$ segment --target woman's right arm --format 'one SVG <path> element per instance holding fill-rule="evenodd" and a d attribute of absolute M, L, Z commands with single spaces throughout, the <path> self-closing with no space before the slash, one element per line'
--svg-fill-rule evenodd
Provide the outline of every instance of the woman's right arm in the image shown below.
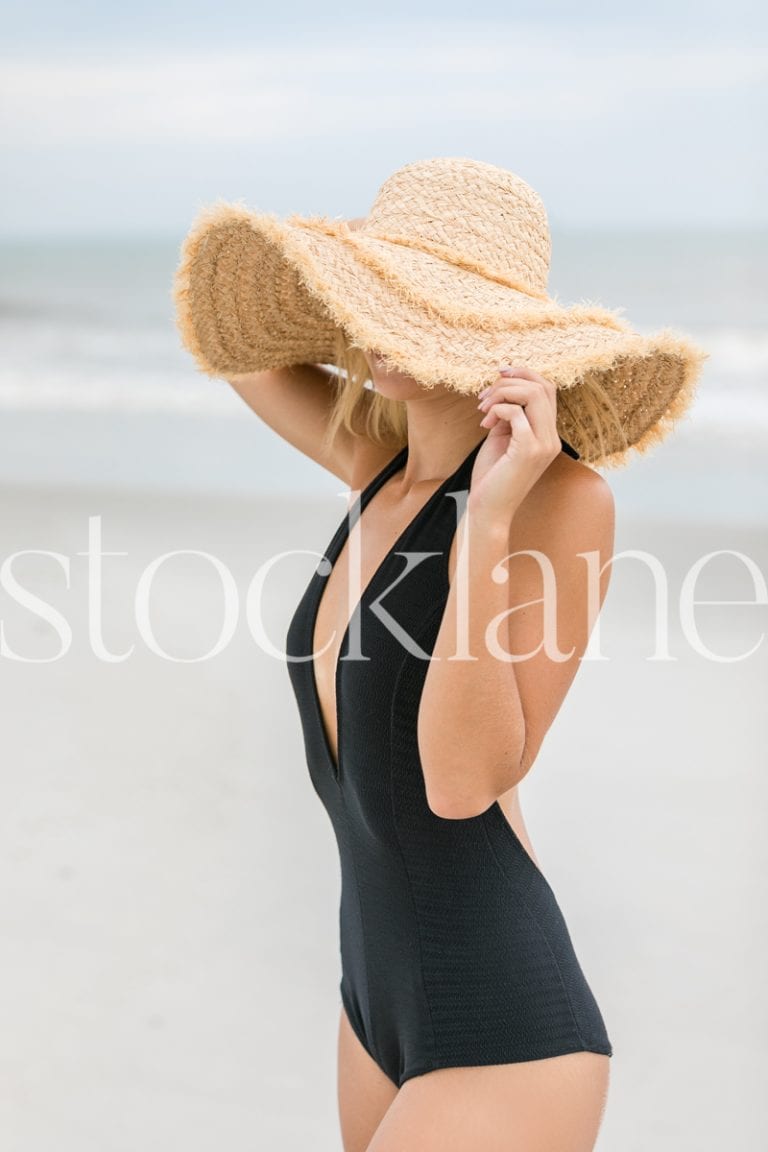
<path fill-rule="evenodd" d="M 347 429 L 340 427 L 330 451 L 323 448 L 323 440 L 333 406 L 333 371 L 320 365 L 303 364 L 272 370 L 259 371 L 224 377 L 244 401 L 265 423 L 290 444 L 349 485 L 352 472 L 352 458 L 355 439 Z"/>

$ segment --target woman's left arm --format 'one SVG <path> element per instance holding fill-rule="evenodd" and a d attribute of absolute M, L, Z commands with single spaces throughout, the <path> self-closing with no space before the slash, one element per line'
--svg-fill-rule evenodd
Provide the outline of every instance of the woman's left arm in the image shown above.
<path fill-rule="evenodd" d="M 553 463 L 562 450 L 555 425 L 555 386 L 529 369 L 516 369 L 514 381 L 507 378 L 490 390 L 486 411 L 491 430 L 476 458 L 468 502 L 458 526 L 455 570 L 421 698 L 418 722 L 419 751 L 429 805 L 434 814 L 447 818 L 464 818 L 481 813 L 526 775 L 570 687 L 608 589 L 614 540 L 614 503 L 611 489 L 600 474 L 568 457 Z"/>

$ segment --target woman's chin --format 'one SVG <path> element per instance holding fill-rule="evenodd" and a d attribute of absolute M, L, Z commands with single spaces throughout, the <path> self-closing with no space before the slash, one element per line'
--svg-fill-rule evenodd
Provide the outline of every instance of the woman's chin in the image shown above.
<path fill-rule="evenodd" d="M 417 382 L 408 377 L 404 377 L 397 374 L 388 374 L 371 373 L 371 390 L 376 392 L 388 399 L 402 401 L 414 398 L 421 390 Z"/>

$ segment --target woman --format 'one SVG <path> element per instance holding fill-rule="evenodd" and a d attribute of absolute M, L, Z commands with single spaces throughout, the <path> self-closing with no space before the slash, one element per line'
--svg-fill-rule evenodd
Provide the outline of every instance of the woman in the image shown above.
<path fill-rule="evenodd" d="M 284 225 L 232 205 L 206 212 L 188 237 L 175 288 L 181 334 L 205 372 L 224 376 L 274 430 L 360 494 L 332 539 L 291 620 L 287 641 L 288 666 L 300 713 L 311 780 L 334 825 L 341 861 L 341 999 L 338 1044 L 339 1108 L 345 1152 L 592 1150 L 606 1100 L 611 1043 L 554 894 L 535 859 L 516 795 L 571 684 L 607 589 L 614 528 L 612 491 L 588 462 L 614 463 L 660 439 L 689 403 L 703 355 L 673 333 L 641 338 L 612 314 L 591 305 L 562 309 L 543 291 L 550 251 L 543 207 L 532 189 L 512 173 L 470 160 L 433 160 L 405 166 L 385 183 L 361 228 L 320 218 L 294 218 Z"/>

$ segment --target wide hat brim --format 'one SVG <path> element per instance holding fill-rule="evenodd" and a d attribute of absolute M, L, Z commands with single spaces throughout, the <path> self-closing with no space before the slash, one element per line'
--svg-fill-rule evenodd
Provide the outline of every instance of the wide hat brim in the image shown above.
<path fill-rule="evenodd" d="M 272 213 L 257 213 L 239 204 L 218 202 L 200 211 L 183 243 L 172 289 L 178 332 L 203 373 L 221 377 L 306 363 L 334 363 L 338 327 L 343 328 L 354 345 L 377 352 L 392 370 L 407 373 L 427 388 L 442 384 L 471 395 L 497 379 L 500 364 L 524 365 L 558 385 L 558 431 L 588 463 L 610 467 L 625 464 L 630 447 L 639 453 L 664 439 L 691 405 L 707 353 L 682 334 L 667 328 L 649 335 L 638 333 L 617 312 L 589 302 L 564 307 L 553 297 L 539 298 L 409 245 L 382 239 L 329 217 L 296 215 L 282 220 Z M 618 414 L 621 435 L 595 411 L 594 393 L 586 394 L 590 380 L 605 388 Z"/>

